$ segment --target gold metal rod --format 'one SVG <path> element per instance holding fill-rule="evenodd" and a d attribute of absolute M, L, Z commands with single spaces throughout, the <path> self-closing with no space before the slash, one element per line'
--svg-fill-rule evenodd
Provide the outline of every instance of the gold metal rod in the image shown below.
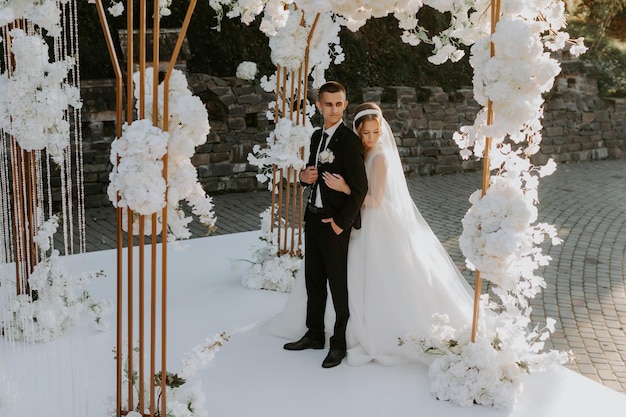
<path fill-rule="evenodd" d="M 282 236 L 282 213 L 283 191 L 283 170 L 281 167 L 278 171 L 278 199 L 277 222 L 277 248 L 280 255 L 281 240 Z"/>
<path fill-rule="evenodd" d="M 134 59 L 134 36 L 133 32 L 134 24 L 134 4 L 133 0 L 126 0 L 127 20 L 127 72 L 126 76 L 127 80 L 126 89 L 126 99 L 127 103 L 126 110 L 126 121 L 130 124 L 133 119 L 133 98 L 134 94 L 133 87 Z"/>
<path fill-rule="evenodd" d="M 127 244 L 128 259 L 127 272 L 127 295 L 128 299 L 127 306 L 127 319 L 128 347 L 127 351 L 128 357 L 128 371 L 129 375 L 133 375 L 134 370 L 133 347 L 134 343 L 133 296 L 133 282 L 134 278 L 133 267 L 133 214 L 132 210 L 128 209 Z M 130 124 L 133 119 L 133 98 L 134 94 L 133 87 L 134 57 L 134 36 L 133 32 L 134 24 L 134 4 L 133 0 L 127 0 L 126 4 L 127 16 L 127 63 L 126 86 L 126 121 Z M 134 403 L 134 383 L 128 383 L 128 410 L 132 410 Z"/>
<path fill-rule="evenodd" d="M 122 297 L 123 293 L 122 289 L 123 281 L 123 230 L 122 219 L 123 215 L 122 208 L 118 207 L 117 212 L 116 226 L 117 230 L 116 259 L 117 271 L 116 324 L 116 417 L 121 417 L 122 385 L 123 376 L 122 339 L 122 318 L 123 314 Z M 123 97 L 122 93 L 123 85 L 122 73 L 118 58 L 115 52 L 109 27 L 101 0 L 95 0 L 98 15 L 115 75 L 116 83 L 116 136 L 121 137 L 123 114 Z M 120 198 L 118 193 L 117 202 Z M 119 165 L 119 158 L 117 162 Z"/>
<path fill-rule="evenodd" d="M 167 347 L 167 255 L 168 251 L 167 240 L 167 230 L 168 224 L 167 217 L 168 213 L 167 198 L 166 194 L 166 204 L 163 209 L 162 214 L 162 242 L 161 247 L 162 251 L 161 266 L 161 276 L 162 280 L 161 287 L 161 295 L 162 299 L 161 304 L 161 319 L 162 323 L 161 334 L 161 370 L 163 371 L 161 385 L 162 393 L 162 405 L 161 416 L 166 415 L 166 381 L 165 374 L 167 367 L 166 359 Z M 168 155 L 164 155 L 164 174 L 166 178 L 168 173 L 167 164 Z"/>
<path fill-rule="evenodd" d="M 293 121 L 293 116 L 295 104 L 294 105 L 295 89 L 295 73 L 292 69 L 291 73 L 290 82 L 290 99 L 289 114 L 289 118 Z"/>
<path fill-rule="evenodd" d="M 480 271 L 477 269 L 475 283 L 472 328 L 471 333 L 471 341 L 475 342 L 478 328 L 479 312 L 480 298 L 482 291 L 482 279 Z M 490 150 L 492 142 L 492 137 L 486 137 L 485 140 L 482 179 L 482 188 L 481 193 L 483 198 L 489 186 L 490 174 Z M 498 23 L 500 12 L 500 0 L 491 0 L 491 35 L 495 33 L 497 23 Z M 493 103 L 489 99 L 487 107 L 487 126 L 493 125 L 494 118 Z M 495 47 L 492 41 L 490 44 L 490 55 L 492 58 L 495 54 Z"/>
<path fill-rule="evenodd" d="M 288 166 L 286 176 L 287 180 L 285 198 L 285 207 L 284 211 L 285 215 L 285 224 L 284 226 L 285 236 L 283 244 L 283 252 L 286 253 L 287 251 L 288 240 L 287 237 L 288 226 L 290 222 L 289 219 L 289 211 L 291 200 L 291 189 L 289 186 L 288 180 L 291 178 L 291 174 L 292 168 Z"/>
<path fill-rule="evenodd" d="M 275 214 L 274 212 L 276 203 L 276 165 L 272 165 L 272 173 L 271 200 L 270 223 L 270 232 L 274 232 Z M 275 101 L 275 107 L 274 120 L 275 126 L 278 122 L 279 118 L 279 94 L 281 86 L 280 79 L 280 73 L 281 69 L 280 65 L 277 65 L 276 76 Z M 274 138 L 274 143 L 276 142 L 276 138 Z"/>
<path fill-rule="evenodd" d="M 26 177 L 27 185 L 26 205 L 25 207 L 28 226 L 27 245 L 28 264 L 27 275 L 29 278 L 38 260 L 36 257 L 37 252 L 34 240 L 37 230 L 35 210 L 38 204 L 36 189 L 37 171 L 35 157 L 35 151 L 25 151 L 26 161 Z M 33 295 L 28 280 L 26 280 L 26 293 L 32 297 Z"/>
<path fill-rule="evenodd" d="M 166 79 L 170 79 L 169 78 L 177 60 L 188 29 L 193 12 L 197 3 L 197 0 L 191 0 L 184 20 L 182 24 L 180 32 L 172 54 L 166 74 Z"/>
<path fill-rule="evenodd" d="M 271 195 L 271 199 L 270 222 L 270 232 L 273 232 L 274 228 L 275 219 L 275 215 L 274 211 L 276 203 L 276 178 L 277 174 L 276 169 L 276 165 L 272 165 L 272 178 Z"/>
<path fill-rule="evenodd" d="M 286 95 L 287 75 L 287 68 L 283 68 L 283 72 L 282 91 L 281 109 L 281 113 L 282 117 L 286 117 Z"/>
<path fill-rule="evenodd" d="M 297 223 L 296 213 L 297 203 L 298 176 L 298 172 L 294 168 L 293 173 L 293 179 L 292 177 L 293 184 L 292 189 L 293 187 L 293 200 L 294 202 L 292 207 L 291 224 L 292 225 L 291 232 L 291 243 L 290 254 L 292 255 L 296 252 L 295 241 L 295 231 Z"/>
<path fill-rule="evenodd" d="M 127 339 L 128 347 L 127 351 L 128 359 L 128 375 L 133 375 L 134 371 L 133 344 L 134 346 L 133 317 L 133 281 L 134 277 L 133 270 L 133 213 L 131 209 L 127 207 L 127 325 Z M 132 381 L 128 385 L 128 410 L 132 410 L 134 401 L 134 385 Z"/>
<path fill-rule="evenodd" d="M 15 162 L 12 169 L 13 187 L 13 194 L 15 197 L 15 201 L 13 214 L 14 220 L 14 250 L 16 273 L 16 296 L 25 293 L 25 287 L 23 284 L 27 279 L 22 272 L 23 260 L 25 257 L 23 247 L 25 239 L 25 228 L 23 227 L 25 220 L 23 213 L 23 207 L 24 203 L 23 199 L 21 174 L 22 168 L 22 156 L 21 148 L 13 136 L 11 136 L 12 155 Z"/>
<path fill-rule="evenodd" d="M 300 126 L 301 122 L 301 116 L 303 122 L 304 118 L 301 112 L 304 106 L 305 109 L 303 100 L 305 100 L 306 96 L 306 92 L 302 92 L 302 63 L 298 69 L 297 86 L 297 92 L 298 100 L 296 104 L 296 117 L 295 124 Z"/>
<path fill-rule="evenodd" d="M 275 102 L 275 106 L 274 123 L 277 124 L 280 116 L 280 112 L 279 105 L 281 83 L 280 80 L 281 66 L 277 64 L 276 77 L 276 81 Z"/>
<path fill-rule="evenodd" d="M 145 119 L 145 82 L 146 60 L 146 25 L 146 0 L 140 0 L 139 5 L 139 17 L 140 15 L 139 24 L 139 95 L 138 99 L 139 101 L 139 110 L 138 119 Z M 134 26 L 128 35 L 134 37 Z M 153 30 L 153 40 L 156 35 Z M 154 78 L 154 83 L 158 84 L 157 80 Z"/>
<path fill-rule="evenodd" d="M 153 9 L 152 13 L 153 17 L 153 50 L 152 54 L 153 72 L 153 108 L 152 110 L 154 126 L 158 126 L 159 118 L 159 94 L 158 94 L 160 58 L 159 50 L 160 44 L 160 19 L 159 2 L 155 1 L 153 5 Z M 156 302 L 156 283 L 157 279 L 156 272 L 156 258 L 151 258 L 151 267 L 153 272 L 151 275 L 151 292 L 150 296 L 151 302 L 150 314 L 151 318 L 150 345 L 150 362 L 151 376 L 156 374 Z M 152 382 L 150 389 L 150 416 L 157 414 L 157 401 L 155 395 L 155 384 Z M 167 103 L 169 96 L 167 92 L 167 83 L 164 84 L 164 97 L 163 124 L 162 129 L 167 132 L 167 122 L 168 118 Z M 161 396 L 164 406 L 166 403 L 165 389 L 162 383 L 161 388 Z M 161 379 L 164 380 L 165 369 L 161 369 Z M 164 165 L 167 164 L 164 157 Z M 162 415 L 166 414 L 164 411 Z"/>
<path fill-rule="evenodd" d="M 138 395 L 138 404 L 139 410 L 145 410 L 145 325 L 145 247 L 145 215 L 139 215 L 138 250 L 139 248 L 138 273 L 138 342 L 139 353 L 138 357 L 139 361 L 138 367 L 139 371 L 138 386 L 139 384 Z"/>

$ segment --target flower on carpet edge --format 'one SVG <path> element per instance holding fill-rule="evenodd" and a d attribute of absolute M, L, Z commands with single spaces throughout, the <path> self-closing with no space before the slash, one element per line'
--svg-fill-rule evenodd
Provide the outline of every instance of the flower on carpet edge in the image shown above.
<path fill-rule="evenodd" d="M 207 366 L 214 359 L 215 355 L 230 338 L 225 331 L 193 347 L 191 351 L 185 355 L 181 369 L 178 373 L 166 372 L 165 382 L 167 393 L 166 417 L 203 417 L 207 415 L 205 407 L 206 398 L 200 387 L 201 381 L 195 378 L 196 374 Z M 161 387 L 163 372 L 160 371 L 151 376 L 146 376 L 144 387 L 145 398 L 149 398 L 151 386 L 154 387 L 157 398 L 156 416 L 160 416 L 160 408 L 159 403 L 162 396 Z M 124 374 L 123 383 L 126 387 L 131 382 L 138 394 L 138 373 L 136 369 L 130 374 L 128 357 L 125 357 L 123 369 Z M 117 415 L 115 398 L 109 398 L 108 409 L 109 415 Z M 133 350 L 133 360 L 135 364 L 139 363 L 139 350 L 138 343 L 135 343 Z M 144 415 L 139 408 L 139 404 L 133 404 L 133 410 L 129 410 L 128 415 Z M 117 350 L 113 348 L 114 358 L 117 358 Z M 123 398 L 122 404 L 128 404 L 127 398 Z M 123 389 L 123 396 L 127 396 L 127 389 Z M 150 412 L 146 407 L 145 413 Z"/>
<path fill-rule="evenodd" d="M 15 299 L 0 307 L 0 329 L 9 339 L 31 342 L 48 342 L 61 335 L 64 330 L 77 324 L 85 311 L 92 315 L 98 330 L 108 329 L 108 322 L 102 318 L 113 304 L 108 300 L 94 299 L 86 289 L 89 283 L 95 278 L 104 276 L 103 271 L 90 272 L 71 276 L 58 250 L 52 248 L 53 237 L 58 227 L 58 217 L 54 215 L 40 225 L 34 242 L 41 252 L 41 259 L 34 267 L 28 279 L 31 292 L 18 295 Z M 44 217 L 40 209 L 37 217 Z M 16 287 L 14 282 L 6 287 Z M 0 285 L 4 285 L 4 277 Z"/>
<path fill-rule="evenodd" d="M 277 208 L 275 204 L 274 209 L 275 222 L 273 232 L 271 228 L 271 206 L 259 215 L 261 222 L 261 236 L 259 237 L 260 245 L 256 245 L 252 255 L 252 260 L 237 260 L 234 265 L 245 262 L 248 266 L 242 275 L 242 286 L 249 288 L 286 292 L 290 292 L 297 272 L 302 265 L 303 253 L 292 255 L 288 253 L 279 255 L 278 240 L 278 225 L 281 221 L 281 235 L 283 240 L 292 234 L 291 228 L 286 227 L 284 219 L 277 219 Z M 298 233 L 297 228 L 293 233 Z"/>

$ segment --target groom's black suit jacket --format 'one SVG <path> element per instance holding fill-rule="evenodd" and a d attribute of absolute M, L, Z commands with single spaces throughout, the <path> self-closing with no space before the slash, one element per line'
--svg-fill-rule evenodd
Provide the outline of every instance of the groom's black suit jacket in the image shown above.
<path fill-rule="evenodd" d="M 342 122 L 336 130 L 326 148 L 334 154 L 334 159 L 332 163 L 318 163 L 318 191 L 321 195 L 324 208 L 324 217 L 332 217 L 337 225 L 344 230 L 350 227 L 360 228 L 360 209 L 367 191 L 367 180 L 364 165 L 364 150 L 360 138 L 349 128 Z M 323 172 L 328 172 L 342 175 L 351 190 L 351 195 L 328 188 L 322 177 Z M 318 129 L 312 134 L 310 149 L 310 154 L 307 167 L 315 164 L 317 150 L 322 137 L 322 129 Z"/>

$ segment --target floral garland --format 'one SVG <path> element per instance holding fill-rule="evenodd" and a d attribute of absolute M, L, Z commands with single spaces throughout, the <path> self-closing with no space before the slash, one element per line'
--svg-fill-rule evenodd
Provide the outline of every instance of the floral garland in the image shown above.
<path fill-rule="evenodd" d="M 207 367 L 225 342 L 229 341 L 229 336 L 224 332 L 211 338 L 207 338 L 204 343 L 196 346 L 186 356 L 183 361 L 181 370 L 177 373 L 166 372 L 166 417 L 204 417 L 208 415 L 206 408 L 206 397 L 202 391 L 201 380 L 195 378 L 199 371 Z M 144 385 L 144 398 L 150 398 L 150 388 L 154 386 L 157 402 L 157 412 L 153 415 L 160 416 L 159 402 L 162 395 L 161 391 L 162 373 L 157 373 L 151 377 L 147 375 Z M 125 360 L 123 385 L 127 385 L 132 377 L 134 386 L 139 395 L 136 370 L 131 378 L 129 374 L 128 361 Z M 141 417 L 151 412 L 147 407 L 143 412 L 139 408 L 139 404 L 134 404 L 133 409 L 126 415 L 130 417 Z M 114 397 L 109 399 L 108 408 L 109 415 L 117 415 L 116 402 Z M 122 390 L 122 404 L 128 404 L 128 388 Z M 133 354 L 134 363 L 139 363 L 138 348 L 135 348 Z M 189 380 L 193 381 L 190 385 Z"/>
<path fill-rule="evenodd" d="M 270 230 L 271 220 L 271 207 L 260 214 L 261 222 L 261 235 L 260 239 L 262 246 L 256 248 L 252 255 L 252 261 L 247 261 L 250 266 L 242 276 L 242 286 L 254 289 L 262 289 L 285 292 L 290 292 L 293 284 L 295 275 L 302 264 L 302 256 L 285 254 L 278 256 L 278 229 L 276 223 L 273 231 Z M 281 229 L 283 241 L 291 234 L 291 229 L 284 226 Z"/>
<path fill-rule="evenodd" d="M 65 329 L 77 324 L 84 313 L 88 312 L 93 316 L 98 330 L 106 330 L 109 324 L 102 318 L 111 305 L 110 300 L 97 300 L 90 296 L 86 289 L 91 280 L 104 275 L 102 271 L 86 273 L 76 276 L 70 276 L 57 250 L 53 249 L 49 255 L 44 255 L 42 260 L 35 266 L 28 279 L 31 292 L 36 293 L 36 297 L 24 293 L 7 299 L 0 310 L 0 328 L 6 336 L 12 339 L 33 342 L 48 342 L 59 336 Z M 58 228 L 58 217 L 54 216 L 41 225 L 34 241 L 40 251 L 45 254 L 51 249 L 52 239 Z M 15 283 L 2 282 L 0 287 L 15 288 Z"/>
<path fill-rule="evenodd" d="M 0 75 L 0 91 L 4 91 L 0 98 L 0 129 L 13 136 L 22 148 L 28 151 L 45 149 L 53 160 L 59 165 L 63 163 L 66 151 L 70 143 L 70 125 L 64 114 L 70 106 L 79 110 L 82 106 L 79 89 L 66 83 L 67 76 L 75 62 L 72 58 L 50 63 L 48 45 L 39 34 L 28 35 L 20 29 L 13 29 L 9 33 L 12 37 L 12 50 L 17 65 L 9 78 L 8 71 Z"/>
<path fill-rule="evenodd" d="M 266 139 L 267 147 L 262 149 L 259 144 L 254 146 L 252 153 L 248 154 L 248 161 L 250 164 L 258 167 L 260 172 L 257 175 L 257 180 L 262 183 L 268 182 L 268 188 L 271 192 L 272 182 L 272 165 L 283 171 L 283 176 L 285 180 L 292 182 L 294 178 L 288 178 L 286 172 L 287 168 L 292 168 L 297 171 L 303 169 L 306 163 L 307 156 L 301 157 L 301 149 L 306 148 L 314 129 L 310 124 L 304 125 L 297 125 L 287 118 L 281 118 L 276 124 L 275 128 Z"/>
<path fill-rule="evenodd" d="M 585 51 L 582 39 L 571 40 L 565 31 L 564 4 L 559 0 L 502 1 L 498 23 L 491 34 L 491 0 L 362 1 L 357 8 L 350 0 L 298 0 L 297 10 L 289 0 L 286 7 L 274 0 L 214 0 L 209 3 L 219 13 L 225 5 L 228 17 L 240 16 L 247 25 L 257 16 L 262 15 L 261 29 L 269 36 L 273 59 L 277 64 L 291 69 L 302 60 L 304 34 L 310 30 L 309 18 L 320 12 L 321 22 L 331 21 L 337 28 L 344 26 L 355 31 L 371 18 L 394 14 L 403 32 L 401 41 L 414 45 L 424 42 L 434 45 L 429 61 L 434 64 L 458 60 L 466 54 L 462 46 L 471 46 L 470 64 L 474 67 L 474 88 L 476 100 L 484 107 L 472 126 L 464 126 L 453 136 L 464 158 L 483 158 L 489 142 L 490 170 L 497 170 L 484 197 L 481 189 L 471 196 L 472 206 L 463 220 L 464 229 L 460 242 L 469 266 L 480 270 L 484 277 L 494 283 L 493 291 L 498 303 L 483 295 L 484 308 L 492 312 L 493 323 L 483 331 L 477 343 L 470 343 L 467 330 L 455 331 L 436 321 L 429 336 L 412 340 L 430 354 L 445 343 L 455 349 L 438 349 L 444 356 L 433 362 L 429 371 L 434 396 L 463 405 L 477 403 L 502 408 L 511 408 L 522 388 L 520 377 L 521 373 L 539 370 L 566 361 L 569 355 L 559 352 L 541 353 L 543 342 L 555 328 L 550 318 L 545 330 L 529 329 L 531 308 L 528 299 L 533 298 L 545 284 L 543 278 L 535 276 L 535 269 L 551 260 L 537 247 L 548 235 L 554 245 L 559 243 L 554 226 L 536 222 L 538 178 L 552 173 L 556 165 L 551 159 L 545 167 L 533 167 L 528 159 L 538 152 L 541 141 L 543 93 L 549 90 L 560 70 L 560 64 L 550 56 L 550 52 L 568 48 L 570 54 L 577 55 Z M 427 5 L 450 16 L 449 27 L 433 35 L 421 26 L 416 16 L 422 5 Z M 333 41 L 320 41 L 321 54 L 310 60 L 315 88 L 324 81 L 325 57 L 332 57 Z M 281 143 L 265 155 L 249 157 L 253 162 L 281 163 L 281 156 L 272 153 L 284 147 L 284 152 L 292 152 Z M 276 74 L 261 79 L 261 85 L 269 92 L 276 83 Z M 487 121 L 488 106 L 496 119 Z M 304 15 L 306 24 L 298 25 Z M 261 173 L 259 178 L 266 180 L 268 176 Z M 260 155 L 258 146 L 253 153 Z"/>
<path fill-rule="evenodd" d="M 493 122 L 487 124 L 487 109 L 482 109 L 473 126 L 462 127 L 454 137 L 464 158 L 484 156 L 488 136 L 492 139 L 489 152 L 491 170 L 497 170 L 483 197 L 480 189 L 469 198 L 472 205 L 463 219 L 463 230 L 459 242 L 470 269 L 480 270 L 482 277 L 495 285 L 492 289 L 496 302 L 483 295 L 483 304 L 487 310 L 496 313 L 478 336 L 475 343 L 469 342 L 469 332 L 454 334 L 448 329 L 442 332 L 443 323 L 435 321 L 431 335 L 417 342 L 426 351 L 437 350 L 437 346 L 453 344 L 455 348 L 433 362 L 429 370 L 432 392 L 437 398 L 451 401 L 460 405 L 481 404 L 506 409 L 512 408 L 522 388 L 521 374 L 543 370 L 570 360 L 571 353 L 553 351 L 542 353 L 544 342 L 554 330 L 554 320 L 548 318 L 545 330 L 530 329 L 530 301 L 545 285 L 544 279 L 533 274 L 539 266 L 548 264 L 550 257 L 543 255 L 539 246 L 548 235 L 554 244 L 560 244 L 554 226 L 536 222 L 538 177 L 549 175 L 557 168 L 552 159 L 543 167 L 533 167 L 528 158 L 538 152 L 541 141 L 542 94 L 551 88 L 560 66 L 545 50 L 563 49 L 570 36 L 560 31 L 564 25 L 562 2 L 537 0 L 528 2 L 503 2 L 502 15 L 492 35 L 474 25 L 474 40 L 470 62 L 474 69 L 474 87 L 476 100 L 485 107 L 490 103 L 495 116 Z M 570 53 L 581 53 L 584 49 L 578 41 L 571 41 Z M 492 41 L 495 53 L 491 53 Z"/>
<path fill-rule="evenodd" d="M 206 108 L 200 99 L 192 94 L 188 87 L 186 78 L 180 70 L 173 70 L 170 80 L 168 95 L 169 102 L 168 131 L 164 132 L 160 127 L 153 126 L 152 117 L 153 100 L 152 91 L 152 82 L 153 72 L 149 70 L 145 74 L 145 118 L 124 126 L 122 136 L 112 143 L 110 159 L 114 167 L 110 175 L 110 183 L 108 189 L 109 198 L 115 207 L 128 207 L 134 211 L 133 229 L 137 234 L 139 215 L 157 214 L 157 233 L 161 231 L 162 214 L 160 210 L 166 205 L 165 195 L 167 191 L 168 219 L 168 240 L 187 239 L 191 235 L 188 226 L 192 218 L 186 215 L 180 204 L 180 200 L 185 200 L 199 219 L 211 232 L 215 227 L 216 218 L 213 209 L 212 198 L 206 194 L 197 178 L 197 172 L 191 161 L 196 146 L 205 143 L 210 129 Z M 158 86 L 159 96 L 159 126 L 163 126 L 163 82 Z M 134 94 L 137 99 L 136 107 L 139 112 L 139 73 L 135 73 L 133 77 L 135 84 Z M 167 152 L 168 173 L 167 186 L 163 175 L 163 158 Z M 145 217 L 146 234 L 152 233 L 151 220 Z M 127 219 L 123 219 L 123 228 L 127 229 Z"/>
<path fill-rule="evenodd" d="M 61 11 L 59 7 L 68 3 L 68 0 L 54 1 L 56 0 L 12 0 L 10 1 L 3 1 L 0 10 L 0 27 L 8 25 L 21 18 L 26 18 L 34 24 L 46 30 L 48 35 L 53 37 L 57 37 L 61 35 Z"/>

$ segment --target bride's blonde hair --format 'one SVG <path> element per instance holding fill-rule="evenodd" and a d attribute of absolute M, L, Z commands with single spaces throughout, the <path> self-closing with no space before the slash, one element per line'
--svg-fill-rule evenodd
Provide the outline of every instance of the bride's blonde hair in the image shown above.
<path fill-rule="evenodd" d="M 379 123 L 379 126 L 382 125 L 382 110 L 376 103 L 372 102 L 366 102 L 361 104 L 356 108 L 355 113 L 355 119 L 353 125 L 356 132 L 360 135 L 364 121 L 375 120 Z"/>

